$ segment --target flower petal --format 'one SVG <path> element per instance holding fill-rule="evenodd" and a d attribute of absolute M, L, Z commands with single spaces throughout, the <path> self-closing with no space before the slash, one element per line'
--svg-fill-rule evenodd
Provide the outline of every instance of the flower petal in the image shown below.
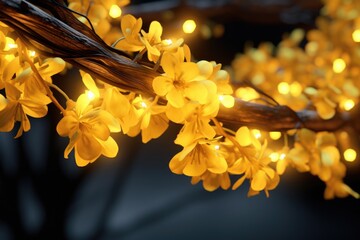
<path fill-rule="evenodd" d="M 266 179 L 267 181 L 266 173 L 264 171 L 260 170 L 256 172 L 256 173 L 251 181 L 251 189 L 253 189 L 255 191 L 259 191 L 263 190 L 266 186 L 267 182 Z"/>
<path fill-rule="evenodd" d="M 96 138 L 88 134 L 81 134 L 75 146 L 75 150 L 80 157 L 85 160 L 92 161 L 96 159 L 100 156 L 102 151 L 102 147 L 100 143 L 96 140 Z"/>
<path fill-rule="evenodd" d="M 103 148 L 102 150 L 102 154 L 107 157 L 113 158 L 117 155 L 119 148 L 115 140 L 111 137 L 110 137 L 105 141 L 99 141 Z"/>

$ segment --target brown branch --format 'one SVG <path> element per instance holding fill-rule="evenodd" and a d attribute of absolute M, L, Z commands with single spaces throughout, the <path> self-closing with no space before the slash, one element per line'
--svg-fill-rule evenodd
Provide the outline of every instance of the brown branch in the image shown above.
<path fill-rule="evenodd" d="M 24 0 L 0 0 L 0 20 L 13 28 L 25 43 L 43 55 L 53 57 L 59 57 L 109 84 L 147 96 L 154 96 L 152 85 L 152 79 L 160 74 L 157 72 L 134 62 L 123 53 L 106 45 L 101 39 L 86 26 L 79 22 L 70 11 L 60 5 L 60 1 L 51 0 L 45 1 L 33 1 L 34 3 Z M 230 109 L 222 108 L 216 118 L 225 124 L 236 126 L 245 125 L 262 129 L 283 131 L 291 129 L 305 127 L 317 131 L 333 131 L 356 121 L 359 111 L 353 111 L 357 114 L 337 113 L 335 117 L 329 120 L 322 120 L 315 111 L 307 110 L 296 112 L 285 106 L 269 106 L 237 100 L 234 108 Z M 45 11 L 35 5 L 40 3 L 42 7 L 46 6 Z"/>

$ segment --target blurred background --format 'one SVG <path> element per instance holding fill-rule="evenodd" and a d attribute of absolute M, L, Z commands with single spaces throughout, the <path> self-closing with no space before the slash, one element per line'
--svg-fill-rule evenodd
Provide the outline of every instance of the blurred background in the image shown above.
<path fill-rule="evenodd" d="M 316 177 L 290 170 L 282 177 L 279 185 L 267 199 L 264 193 L 251 198 L 247 198 L 248 184 L 237 190 L 206 192 L 200 184 L 192 186 L 189 178 L 172 174 L 168 168 L 168 162 L 180 149 L 173 142 L 180 127 L 173 124 L 161 138 L 144 145 L 138 137 L 132 138 L 119 134 L 115 136 L 120 148 L 118 156 L 114 159 L 102 158 L 84 168 L 76 167 L 73 157 L 64 160 L 63 153 L 68 141 L 58 136 L 55 129 L 60 117 L 56 109 L 51 106 L 47 117 L 43 119 L 31 119 L 31 131 L 18 139 L 13 139 L 16 132 L 0 133 L 0 239 L 71 239 L 78 240 L 93 239 L 120 240 L 167 239 L 306 239 L 356 239 L 360 213 L 360 202 L 352 197 L 327 201 L 323 199 L 324 184 Z M 284 34 L 298 27 L 309 29 L 316 27 L 314 21 L 322 6 L 319 0 L 251 0 L 148 1 L 132 0 L 132 4 L 126 7 L 123 11 L 143 18 L 145 27 L 153 20 L 159 20 L 164 27 L 164 35 L 171 34 L 171 29 L 179 29 L 184 19 L 193 18 L 198 25 L 194 34 L 184 37 L 196 59 L 212 60 L 229 65 L 236 54 L 243 51 L 245 45 L 251 43 L 256 46 L 261 42 L 267 41 L 277 44 Z M 345 182 L 355 190 L 360 192 L 360 171 L 359 160 L 349 165 Z"/>

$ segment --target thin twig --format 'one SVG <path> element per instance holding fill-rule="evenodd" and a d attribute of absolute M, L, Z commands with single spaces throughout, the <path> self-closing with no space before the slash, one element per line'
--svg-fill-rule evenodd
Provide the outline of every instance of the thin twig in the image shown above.
<path fill-rule="evenodd" d="M 26 52 L 22 55 L 24 55 L 26 60 L 30 66 L 34 74 L 36 79 L 42 84 L 46 91 L 48 96 L 57 108 L 64 114 L 65 114 L 65 110 L 60 104 L 54 96 L 48 85 L 46 84 L 44 79 L 42 78 L 34 64 L 29 57 Z"/>

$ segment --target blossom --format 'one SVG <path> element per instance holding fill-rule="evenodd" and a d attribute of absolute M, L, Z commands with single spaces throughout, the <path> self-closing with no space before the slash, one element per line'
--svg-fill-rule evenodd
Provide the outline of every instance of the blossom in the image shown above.
<path fill-rule="evenodd" d="M 221 174 L 226 172 L 228 166 L 226 160 L 220 155 L 216 151 L 209 141 L 205 140 L 198 140 L 187 146 L 183 148 L 183 150 L 174 156 L 170 161 L 169 166 L 172 172 L 178 174 L 183 174 L 187 176 L 196 177 L 200 176 L 207 171 L 217 174 Z"/>
<path fill-rule="evenodd" d="M 145 48 L 143 43 L 140 39 L 140 31 L 142 27 L 142 19 L 140 18 L 137 19 L 133 16 L 129 14 L 126 15 L 121 18 L 121 29 L 124 36 L 124 39 L 120 41 L 117 45 L 121 50 L 133 52 L 140 51 Z"/>
<path fill-rule="evenodd" d="M 269 166 L 270 161 L 269 152 L 266 148 L 267 144 L 266 140 L 263 145 L 253 136 L 247 127 L 243 126 L 236 131 L 236 139 L 239 144 L 241 148 L 238 153 L 238 157 L 228 169 L 229 173 L 237 175 L 243 175 L 233 184 L 232 189 L 234 190 L 241 186 L 246 179 L 250 179 L 250 186 L 248 196 L 252 196 L 257 194 L 261 191 L 265 191 L 266 196 L 270 196 L 269 195 L 268 191 L 274 189 L 279 184 L 280 178 L 276 171 Z"/>
<path fill-rule="evenodd" d="M 103 96 L 103 100 L 101 108 L 109 112 L 113 116 L 114 116 L 119 123 L 124 134 L 127 134 L 130 128 L 136 125 L 138 121 L 138 117 L 136 113 L 136 109 L 132 106 L 130 102 L 132 97 L 124 95 L 120 92 L 118 88 L 112 87 L 106 87 Z"/>
<path fill-rule="evenodd" d="M 37 78 L 30 67 L 26 68 L 22 72 L 18 74 L 14 81 L 20 85 L 23 90 L 24 95 L 30 98 L 36 98 L 45 100 L 50 101 L 50 99 L 46 96 L 47 92 L 42 81 L 46 81 L 48 83 L 52 83 L 52 76 L 57 74 L 64 70 L 65 66 L 65 61 L 60 58 L 47 58 L 41 63 L 35 63 L 34 65 L 42 79 Z"/>
<path fill-rule="evenodd" d="M 152 21 L 149 28 L 149 32 L 147 33 L 143 30 L 141 30 L 142 36 L 144 36 L 139 39 L 143 42 L 147 50 L 148 58 L 151 61 L 156 62 L 160 55 L 159 49 L 155 46 L 163 44 L 162 43 L 161 36 L 163 30 L 161 24 L 157 21 Z"/>
<path fill-rule="evenodd" d="M 237 141 L 240 145 L 242 147 L 254 146 L 257 150 L 260 150 L 261 146 L 261 144 L 258 139 L 256 139 L 254 135 L 250 132 L 249 128 L 245 126 L 241 126 L 237 131 L 235 137 Z"/>
<path fill-rule="evenodd" d="M 133 100 L 133 104 L 136 108 L 136 113 L 138 121 L 137 124 L 130 128 L 129 132 L 127 134 L 130 136 L 136 136 L 141 130 L 142 138 L 142 142 L 146 143 L 152 139 L 158 138 L 165 132 L 168 127 L 168 119 L 165 114 L 165 106 L 157 105 L 155 100 L 151 102 L 144 100 L 139 96 Z"/>
<path fill-rule="evenodd" d="M 326 188 L 324 192 L 324 198 L 327 199 L 332 199 L 335 197 L 346 197 L 350 195 L 358 199 L 360 198 L 360 195 L 343 182 L 342 180 L 345 176 L 346 172 L 346 168 L 344 164 L 343 163 L 339 163 L 335 169 L 333 169 L 333 173 L 331 177 L 331 178 L 326 181 Z"/>
<path fill-rule="evenodd" d="M 101 155 L 108 157 L 115 157 L 118 151 L 118 146 L 115 141 L 110 135 L 110 132 L 119 132 L 120 128 L 119 124 L 111 114 L 106 111 L 99 108 L 94 108 L 89 104 L 86 94 L 81 94 L 76 103 L 70 100 L 68 102 L 66 111 L 63 117 L 58 124 L 56 129 L 60 136 L 67 136 L 70 140 L 64 152 L 64 157 L 68 158 L 69 153 L 75 148 L 75 158 L 77 166 L 84 166 L 96 160 Z"/>
<path fill-rule="evenodd" d="M 290 165 L 297 169 L 300 172 L 306 172 L 310 170 L 309 163 L 309 155 L 306 149 L 302 145 L 297 142 L 295 142 L 294 147 L 290 149 L 286 155 L 286 157 L 278 160 L 277 162 L 276 169 L 278 174 L 283 174 L 285 171 L 288 165 Z"/>
<path fill-rule="evenodd" d="M 221 173 L 219 174 L 213 173 L 209 171 L 206 171 L 205 173 L 200 176 L 196 176 L 192 177 L 191 182 L 193 185 L 198 183 L 198 182 L 202 181 L 202 184 L 205 190 L 210 191 L 214 191 L 220 187 L 225 190 L 229 189 L 231 185 L 231 182 L 230 177 L 228 172 Z"/>
<path fill-rule="evenodd" d="M 200 76 L 198 67 L 195 63 L 189 62 L 179 62 L 177 58 L 174 55 L 165 53 L 162 58 L 161 65 L 165 72 L 162 76 L 156 77 L 153 81 L 153 88 L 156 94 L 160 96 L 165 96 L 169 104 L 176 108 L 180 108 L 184 106 L 187 100 L 198 102 L 200 104 L 206 104 L 209 100 L 209 96 L 212 92 L 216 92 L 216 85 L 211 81 L 207 80 Z"/>
<path fill-rule="evenodd" d="M 280 180 L 279 175 L 272 168 L 268 166 L 270 160 L 268 156 L 264 156 L 256 157 L 255 162 L 254 160 L 250 161 L 246 156 L 240 158 L 229 168 L 229 172 L 233 174 L 242 174 L 244 175 L 240 178 L 233 184 L 232 189 L 234 190 L 241 186 L 245 179 L 250 179 L 250 186 L 248 196 L 252 196 L 257 194 L 261 191 L 265 191 L 266 195 L 269 196 L 268 191 L 275 189 L 278 184 Z"/>
<path fill-rule="evenodd" d="M 213 126 L 210 123 L 210 119 L 216 116 L 218 109 L 218 103 L 205 105 L 200 105 L 192 102 L 188 102 L 182 109 L 172 108 L 174 107 L 168 107 L 166 113 L 170 120 L 178 123 L 182 123 L 183 125 L 174 143 L 184 146 L 188 145 L 195 140 L 203 138 L 208 139 L 212 139 L 215 137 L 216 133 Z"/>
<path fill-rule="evenodd" d="M 20 122 L 21 124 L 15 138 L 21 136 L 23 131 L 28 132 L 30 129 L 30 122 L 27 116 L 28 115 L 35 118 L 39 118 L 44 117 L 47 113 L 47 104 L 50 102 L 46 100 L 42 101 L 38 100 L 40 99 L 29 98 L 25 96 L 22 92 L 10 83 L 5 83 L 6 100 L 1 94 L 0 101 L 1 99 L 0 108 L 0 131 L 8 132 L 12 130 L 16 121 Z"/>

